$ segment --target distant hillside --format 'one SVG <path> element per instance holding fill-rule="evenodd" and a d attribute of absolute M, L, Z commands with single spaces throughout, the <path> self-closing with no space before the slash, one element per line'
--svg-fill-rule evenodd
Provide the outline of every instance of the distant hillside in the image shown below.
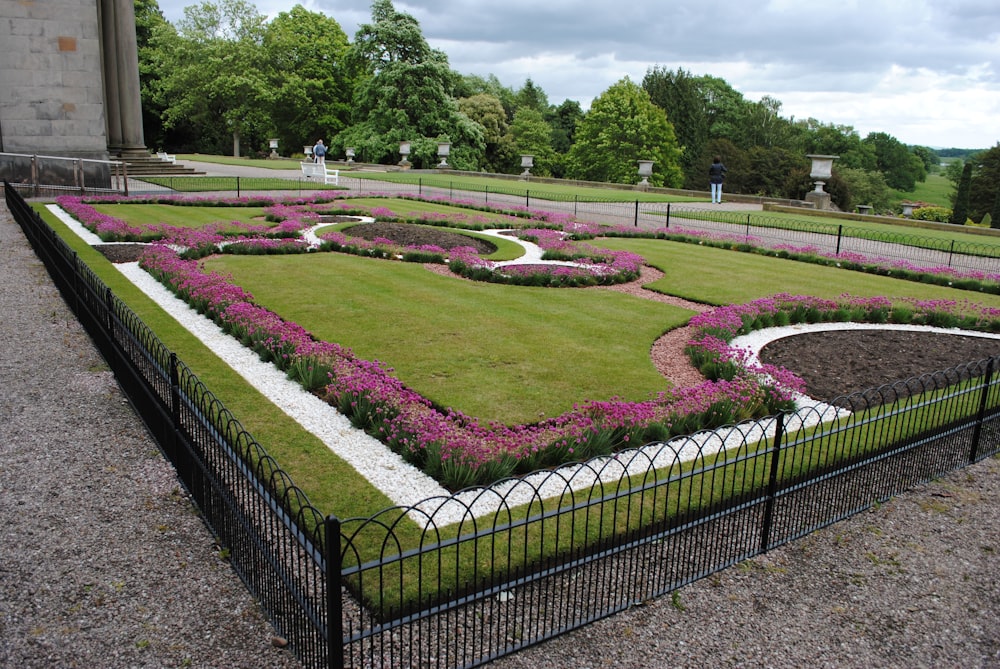
<path fill-rule="evenodd" d="M 985 149 L 971 149 L 950 148 L 946 149 L 933 149 L 938 156 L 942 158 L 958 158 L 963 159 L 969 156 L 987 150 Z"/>

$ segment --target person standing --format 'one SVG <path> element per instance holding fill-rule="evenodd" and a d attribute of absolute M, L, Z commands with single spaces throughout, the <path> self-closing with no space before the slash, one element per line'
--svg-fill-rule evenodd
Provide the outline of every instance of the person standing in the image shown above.
<path fill-rule="evenodd" d="M 322 139 L 319 139 L 313 149 L 314 162 L 321 164 L 325 164 L 325 156 L 327 151 Z"/>
<path fill-rule="evenodd" d="M 712 203 L 721 203 L 722 191 L 722 186 L 727 169 L 721 160 L 721 156 L 715 156 L 713 163 L 709 168 L 709 175 Z"/>

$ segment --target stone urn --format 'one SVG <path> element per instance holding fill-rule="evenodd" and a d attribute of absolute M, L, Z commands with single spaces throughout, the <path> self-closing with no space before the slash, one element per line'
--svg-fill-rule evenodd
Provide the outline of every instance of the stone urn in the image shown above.
<path fill-rule="evenodd" d="M 650 186 L 648 180 L 652 173 L 654 161 L 648 160 L 638 160 L 638 173 L 641 179 L 637 186 L 640 189 L 646 189 Z"/>
<path fill-rule="evenodd" d="M 531 176 L 530 171 L 533 166 L 533 155 L 521 155 L 521 167 L 525 169 L 521 174 L 522 177 L 527 177 Z"/>
<path fill-rule="evenodd" d="M 447 162 L 447 159 L 450 153 L 450 143 L 446 142 L 439 142 L 438 145 L 437 152 L 440 162 L 437 167 L 441 169 L 446 169 L 450 167 Z"/>

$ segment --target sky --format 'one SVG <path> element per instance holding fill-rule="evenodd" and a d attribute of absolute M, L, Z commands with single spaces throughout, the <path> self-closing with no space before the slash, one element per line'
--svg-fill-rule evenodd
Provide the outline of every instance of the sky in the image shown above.
<path fill-rule="evenodd" d="M 517 91 L 528 78 L 545 92 L 551 105 L 574 99 L 586 110 L 593 99 L 626 76 L 639 85 L 650 67 L 720 77 L 751 102 L 769 96 L 781 102 L 780 116 L 793 120 L 815 119 L 821 123 L 853 127 L 862 138 L 872 132 L 886 132 L 903 143 L 938 148 L 989 149 L 1000 142 L 1000 2 L 989 0 L 722 0 L 711 2 L 687 0 L 396 0 L 393 7 L 416 18 L 428 43 L 446 54 L 452 69 L 462 74 L 495 75 L 502 84 Z M 352 42 L 359 25 L 371 22 L 371 0 L 299 0 L 298 5 L 336 20 Z M 200 4 L 191 0 L 157 0 L 166 19 L 175 24 L 184 16 L 184 7 Z M 294 0 L 248 0 L 269 18 L 294 6 Z"/>

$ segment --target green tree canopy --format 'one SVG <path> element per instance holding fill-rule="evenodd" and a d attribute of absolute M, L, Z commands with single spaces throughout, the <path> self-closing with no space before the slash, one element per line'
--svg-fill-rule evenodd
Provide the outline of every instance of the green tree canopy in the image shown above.
<path fill-rule="evenodd" d="M 313 144 L 318 138 L 329 138 L 344 129 L 350 121 L 353 82 L 345 62 L 349 47 L 347 36 L 336 21 L 320 13 L 308 11 L 297 4 L 290 11 L 279 13 L 267 26 L 263 44 L 274 74 L 273 101 L 270 111 L 274 135 L 285 152 L 301 151 L 303 146 Z"/>
<path fill-rule="evenodd" d="M 594 100 L 590 109 L 577 127 L 576 140 L 567 158 L 567 173 L 572 178 L 603 182 L 637 183 L 637 160 L 654 160 L 650 185 L 678 187 L 683 180 L 679 162 L 680 151 L 677 146 L 674 130 L 663 109 L 653 104 L 645 91 L 627 77 L 612 86 Z"/>
<path fill-rule="evenodd" d="M 516 155 L 533 155 L 533 173 L 539 176 L 550 176 L 552 172 L 552 165 L 555 158 L 555 154 L 552 148 L 552 132 L 551 127 L 545 120 L 541 112 L 530 107 L 520 107 L 515 114 L 514 119 L 510 127 L 511 143 Z"/>
<path fill-rule="evenodd" d="M 231 136 L 233 155 L 239 155 L 241 142 L 263 149 L 273 126 L 269 114 L 273 98 L 271 67 L 262 45 L 265 31 L 265 17 L 257 12 L 253 5 L 243 0 L 222 0 L 218 3 L 206 1 L 197 6 L 185 8 L 185 18 L 179 23 L 180 39 L 163 43 L 171 48 L 163 54 L 159 98 L 164 103 L 163 124 L 165 129 L 188 123 L 203 130 L 200 140 L 202 151 L 224 153 L 224 137 Z"/>
<path fill-rule="evenodd" d="M 685 176 L 684 186 L 690 188 L 701 188 L 704 184 L 703 174 L 698 168 L 702 158 L 704 148 L 709 139 L 709 118 L 707 112 L 705 99 L 700 88 L 699 81 L 688 72 L 680 68 L 673 72 L 660 66 L 656 66 L 648 70 L 641 84 L 650 96 L 651 101 L 665 111 L 668 119 L 674 125 L 677 141 L 681 152 L 680 163 Z"/>
<path fill-rule="evenodd" d="M 979 222 L 986 213 L 990 213 L 994 226 L 1000 226 L 1000 219 L 997 215 L 996 207 L 1000 199 L 1000 142 L 993 147 L 971 157 L 969 162 L 973 164 L 973 172 L 970 185 L 969 202 L 969 216 Z"/>
<path fill-rule="evenodd" d="M 356 34 L 350 57 L 362 74 L 354 95 L 354 124 L 337 135 L 332 142 L 336 151 L 351 145 L 361 160 L 388 164 L 399 160 L 399 142 L 411 142 L 410 160 L 416 168 L 436 165 L 437 141 L 450 141 L 453 145 L 449 162 L 460 169 L 475 169 L 484 160 L 485 144 L 483 128 L 460 112 L 452 93 L 460 78 L 451 71 L 444 53 L 430 48 L 420 30 L 418 22 L 410 15 L 395 11 L 390 0 L 375 0 L 372 6 L 373 23 L 362 25 Z"/>
<path fill-rule="evenodd" d="M 926 180 L 927 173 L 922 160 L 911 152 L 906 146 L 890 135 L 883 132 L 871 133 L 863 140 L 864 144 L 871 147 L 874 153 L 876 161 L 876 168 L 884 174 L 888 185 L 897 190 L 910 192 L 914 190 L 917 182 Z"/>
<path fill-rule="evenodd" d="M 504 172 L 512 164 L 515 154 L 508 132 L 509 128 L 504 107 L 499 99 L 487 93 L 478 93 L 458 101 L 459 111 L 483 128 L 483 135 L 485 147 L 484 163 L 478 167 L 489 172 Z"/>

